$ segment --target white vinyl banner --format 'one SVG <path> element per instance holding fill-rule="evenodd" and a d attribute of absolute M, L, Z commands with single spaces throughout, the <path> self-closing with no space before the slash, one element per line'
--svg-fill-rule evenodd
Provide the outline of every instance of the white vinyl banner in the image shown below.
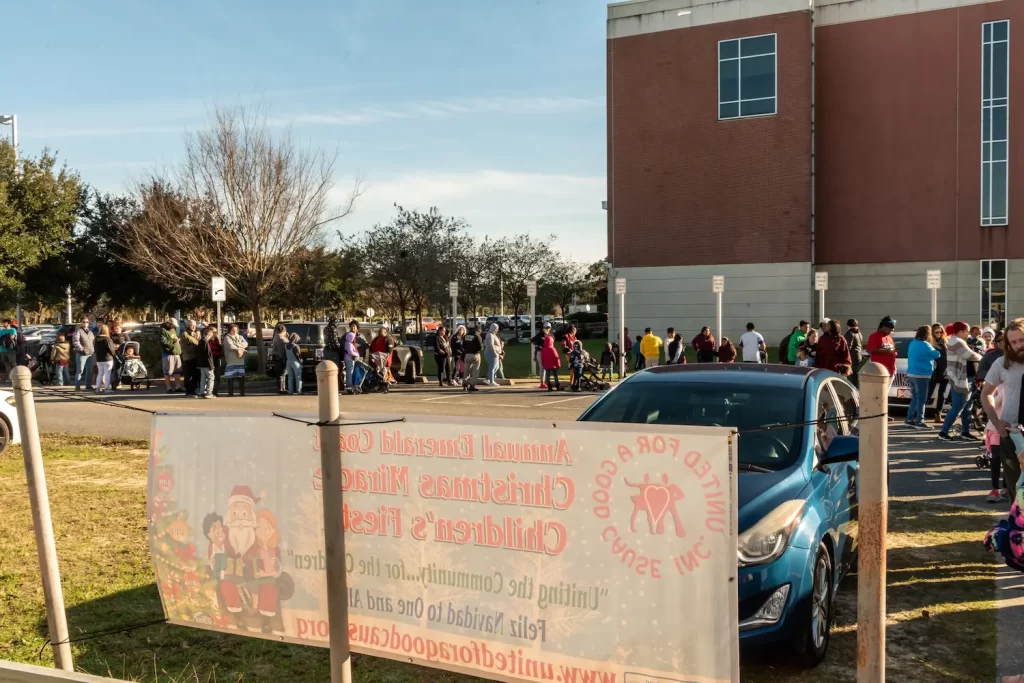
<path fill-rule="evenodd" d="M 348 415 L 341 433 L 351 649 L 506 681 L 590 681 L 596 683 L 738 682 L 734 448 L 727 429 L 415 417 L 387 424 L 382 416 Z M 155 415 L 147 497 L 151 552 L 166 617 L 173 623 L 326 647 L 328 634 L 319 443 L 320 429 L 278 417 L 219 414 Z"/>

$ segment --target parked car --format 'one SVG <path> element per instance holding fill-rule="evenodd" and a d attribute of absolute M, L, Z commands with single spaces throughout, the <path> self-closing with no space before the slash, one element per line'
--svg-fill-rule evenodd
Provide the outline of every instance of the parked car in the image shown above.
<path fill-rule="evenodd" d="M 291 322 L 284 323 L 289 336 L 294 333 L 299 335 L 302 358 L 302 372 L 304 385 L 313 390 L 316 386 L 315 368 L 323 359 L 326 322 Z M 399 382 L 414 383 L 423 370 L 423 354 L 419 348 L 407 345 L 396 345 L 392 357 L 391 372 Z M 368 324 L 360 324 L 360 334 L 369 342 L 376 333 L 380 325 Z M 274 376 L 272 351 L 268 349 L 268 372 Z M 347 330 L 339 324 L 338 334 L 340 340 Z"/>
<path fill-rule="evenodd" d="M 818 665 L 826 655 L 835 593 L 842 579 L 856 563 L 859 393 L 849 382 L 831 371 L 780 365 L 697 364 L 667 366 L 639 372 L 620 383 L 583 413 L 581 421 L 641 424 L 669 424 L 731 427 L 738 430 L 738 495 L 739 635 L 743 644 L 790 643 L 806 666 Z"/>
<path fill-rule="evenodd" d="M 436 332 L 439 326 L 439 322 L 431 317 L 423 317 L 422 322 L 423 332 Z"/>
<path fill-rule="evenodd" d="M 5 390 L 0 390 L 0 455 L 12 444 L 16 445 L 21 443 L 19 424 L 15 407 L 15 400 L 13 392 Z"/>

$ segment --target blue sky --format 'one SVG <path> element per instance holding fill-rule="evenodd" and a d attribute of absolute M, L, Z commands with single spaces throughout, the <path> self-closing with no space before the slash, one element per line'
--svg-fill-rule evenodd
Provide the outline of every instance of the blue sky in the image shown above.
<path fill-rule="evenodd" d="M 47 145 L 98 189 L 117 192 L 150 170 L 173 167 L 181 157 L 183 135 L 204 126 L 215 106 L 262 105 L 273 120 L 288 123 L 297 142 L 339 151 L 337 187 L 340 196 L 358 173 L 366 181 L 354 215 L 338 226 L 345 232 L 357 232 L 389 218 L 393 201 L 424 209 L 434 203 L 444 212 L 469 219 L 474 235 L 496 237 L 523 231 L 539 236 L 556 233 L 558 247 L 581 261 L 605 257 L 605 115 L 605 3 L 593 0 L 302 0 L 295 2 L 212 0 L 78 2 L 74 0 L 17 2 L 3 10 L 5 54 L 20 56 L 5 63 L 0 80 L 0 113 L 18 113 L 21 151 L 34 155 Z"/>

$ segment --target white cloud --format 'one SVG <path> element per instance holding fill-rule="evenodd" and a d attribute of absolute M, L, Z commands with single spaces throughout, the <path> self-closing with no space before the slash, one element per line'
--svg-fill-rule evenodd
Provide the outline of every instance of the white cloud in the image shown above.
<path fill-rule="evenodd" d="M 556 234 L 555 247 L 576 260 L 592 261 L 606 256 L 606 212 L 600 208 L 606 193 L 605 177 L 527 173 L 496 170 L 483 170 L 475 172 L 417 172 L 364 183 L 364 194 L 357 200 L 353 214 L 335 227 L 347 235 L 369 229 L 376 223 L 385 223 L 394 216 L 393 204 L 424 210 L 436 205 L 443 213 L 467 219 L 473 236 L 497 238 L 526 232 L 538 238 Z M 334 191 L 334 200 L 340 204 L 351 184 L 340 180 Z"/>

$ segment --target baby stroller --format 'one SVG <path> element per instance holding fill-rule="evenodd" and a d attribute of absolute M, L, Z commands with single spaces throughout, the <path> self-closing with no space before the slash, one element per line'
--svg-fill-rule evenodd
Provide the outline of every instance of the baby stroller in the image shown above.
<path fill-rule="evenodd" d="M 28 366 L 33 373 L 34 378 L 42 384 L 48 385 L 53 382 L 55 374 L 55 368 L 52 359 L 52 350 L 50 344 L 42 344 L 35 358 L 30 360 Z"/>
<path fill-rule="evenodd" d="M 600 375 L 600 367 L 589 354 L 583 351 L 583 366 L 581 371 L 580 384 L 580 389 L 584 391 L 603 391 L 610 388 L 610 383 L 603 381 Z"/>
<path fill-rule="evenodd" d="M 387 378 L 387 369 L 381 370 L 382 361 L 378 358 L 371 358 L 372 365 L 366 363 L 361 358 L 354 361 L 352 394 L 378 392 L 387 394 L 390 388 Z M 374 356 L 381 356 L 384 354 L 374 354 Z"/>
<path fill-rule="evenodd" d="M 119 349 L 117 355 L 119 366 L 118 376 L 120 383 L 128 385 L 131 391 L 144 384 L 147 390 L 150 388 L 150 379 L 146 368 L 140 357 L 140 344 L 136 342 L 126 342 Z M 135 355 L 131 357 L 126 357 L 127 348 L 132 348 Z"/>

